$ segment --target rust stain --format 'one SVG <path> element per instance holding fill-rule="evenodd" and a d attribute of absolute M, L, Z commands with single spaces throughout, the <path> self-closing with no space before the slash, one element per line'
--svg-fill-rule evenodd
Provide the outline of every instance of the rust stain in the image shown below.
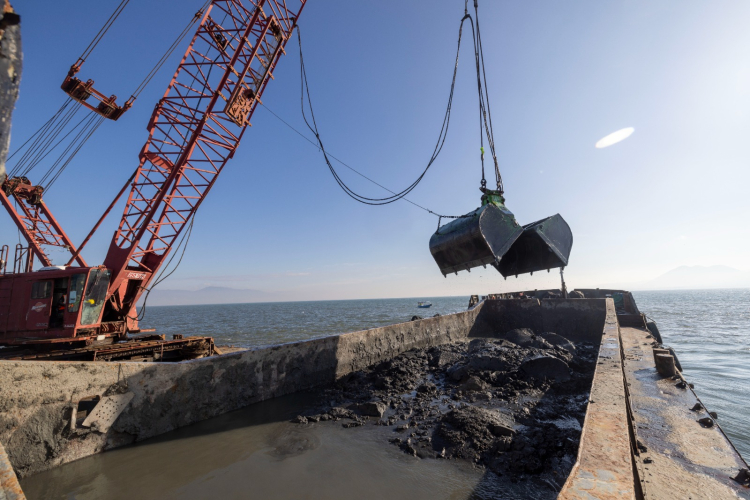
<path fill-rule="evenodd" d="M 0 443 L 0 494 L 3 499 L 12 500 L 25 500 L 26 498 L 22 490 L 12 466 L 6 453 L 4 447 Z"/>
<path fill-rule="evenodd" d="M 633 426 L 636 431 L 640 446 L 640 452 L 636 459 L 645 498 L 728 498 L 747 497 L 748 491 L 731 479 L 738 470 L 747 466 L 717 425 L 712 428 L 704 428 L 697 423 L 698 419 L 706 415 L 708 410 L 699 405 L 700 411 L 691 410 L 699 400 L 680 373 L 673 377 L 664 377 L 657 372 L 652 351 L 655 343 L 647 330 L 635 328 L 622 328 L 622 340 L 625 353 L 625 373 L 629 388 L 631 406 L 633 411 Z"/>
<path fill-rule="evenodd" d="M 635 483 L 631 464 L 630 441 L 628 429 L 626 400 L 620 353 L 619 328 L 612 299 L 607 299 L 607 316 L 602 338 L 587 411 L 580 441 L 578 459 L 558 498 L 563 499 L 612 499 L 635 498 Z"/>

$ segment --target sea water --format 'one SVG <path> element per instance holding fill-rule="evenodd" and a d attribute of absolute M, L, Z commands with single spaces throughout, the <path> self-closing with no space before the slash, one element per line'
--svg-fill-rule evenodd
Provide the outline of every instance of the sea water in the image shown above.
<path fill-rule="evenodd" d="M 22 480 L 22 485 L 31 500 L 45 498 L 280 498 L 360 498 L 461 499 L 542 497 L 538 491 L 524 491 L 529 485 L 518 484 L 518 491 L 509 491 L 491 475 L 464 463 L 417 459 L 401 453 L 395 446 L 385 445 L 380 426 L 367 426 L 364 433 L 339 432 L 338 426 L 301 427 L 288 421 L 307 404 L 302 393 L 266 402 L 181 429 L 138 444 L 80 460 Z M 745 459 L 750 457 L 750 307 L 750 290 L 633 292 L 640 310 L 656 321 L 665 342 L 675 348 L 687 377 L 706 406 L 719 414 L 718 421 Z M 377 327 L 410 320 L 415 315 L 426 317 L 465 311 L 470 297 L 419 298 L 191 306 L 149 307 L 141 326 L 166 334 L 212 335 L 218 344 L 255 347 Z M 434 305 L 428 309 L 417 309 L 417 300 L 429 300 Z"/>
<path fill-rule="evenodd" d="M 675 349 L 686 376 L 695 386 L 695 391 L 709 409 L 718 413 L 720 425 L 746 460 L 750 460 L 750 289 L 643 291 L 633 292 L 638 308 L 656 321 L 664 341 Z M 268 345 L 378 327 L 408 321 L 415 315 L 424 317 L 454 313 L 467 310 L 469 296 L 386 299 L 266 303 L 219 305 L 148 307 L 142 324 L 142 328 L 155 328 L 169 337 L 174 333 L 212 335 L 218 345 L 226 344 L 247 347 Z M 429 301 L 434 305 L 427 309 L 417 308 L 417 301 Z"/>

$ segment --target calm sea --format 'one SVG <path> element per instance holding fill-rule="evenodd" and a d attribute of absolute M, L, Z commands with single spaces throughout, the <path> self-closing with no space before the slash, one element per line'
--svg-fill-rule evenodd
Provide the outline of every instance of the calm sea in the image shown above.
<path fill-rule="evenodd" d="M 698 395 L 710 410 L 718 412 L 720 424 L 746 460 L 750 459 L 750 289 L 728 290 L 662 291 L 633 292 L 640 310 L 656 321 L 665 342 L 675 348 L 687 378 L 694 384 Z M 250 347 L 281 343 L 370 328 L 408 321 L 414 314 L 424 317 L 454 313 L 467 309 L 469 296 L 456 297 L 427 297 L 419 299 L 389 299 L 157 307 L 149 307 L 141 324 L 143 328 L 156 328 L 158 332 L 170 336 L 176 333 L 213 336 L 217 344 Z M 417 300 L 429 300 L 433 305 L 428 309 L 417 309 Z"/>
<path fill-rule="evenodd" d="M 456 313 L 467 309 L 469 297 L 440 297 L 413 299 L 383 299 L 237 304 L 220 305 L 148 307 L 140 328 L 156 328 L 158 333 L 167 335 L 168 339 L 173 334 L 208 335 L 213 336 L 217 345 L 229 345 L 252 347 L 289 342 L 335 334 L 368 329 L 408 321 L 415 315 L 426 317 Z M 432 306 L 426 309 L 417 308 L 418 301 L 430 301 Z"/>

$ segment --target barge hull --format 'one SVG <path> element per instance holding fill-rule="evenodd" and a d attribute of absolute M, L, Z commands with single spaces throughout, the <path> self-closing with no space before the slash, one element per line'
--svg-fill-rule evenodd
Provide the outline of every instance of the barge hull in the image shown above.
<path fill-rule="evenodd" d="M 694 395 L 690 389 L 671 395 L 675 381 L 657 374 L 650 351 L 657 345 L 629 293 L 622 292 L 624 305 L 618 310 L 612 298 L 561 299 L 486 299 L 469 311 L 362 331 L 176 363 L 0 361 L 0 438 L 17 475 L 23 477 L 99 452 L 136 442 L 270 398 L 329 384 L 354 371 L 362 370 L 414 348 L 435 346 L 476 337 L 492 337 L 495 333 L 518 328 L 529 328 L 536 332 L 555 332 L 575 342 L 590 342 L 597 346 L 598 356 L 576 463 L 560 494 L 560 498 L 662 498 L 670 476 L 694 478 L 681 484 L 685 493 L 697 497 L 710 490 L 715 498 L 748 497 L 748 488 L 731 479 L 745 464 L 717 424 L 709 428 L 699 425 L 685 406 Z M 86 427 L 80 411 L 96 400 L 112 400 L 120 413 L 106 425 Z M 660 427 L 664 412 L 683 416 L 672 420 L 670 428 Z M 682 446 L 696 446 L 699 451 L 688 453 L 675 445 L 683 435 Z M 651 426 L 651 436 L 641 428 Z M 633 326 L 623 327 L 620 318 Z M 710 453 L 699 450 L 710 445 Z"/>

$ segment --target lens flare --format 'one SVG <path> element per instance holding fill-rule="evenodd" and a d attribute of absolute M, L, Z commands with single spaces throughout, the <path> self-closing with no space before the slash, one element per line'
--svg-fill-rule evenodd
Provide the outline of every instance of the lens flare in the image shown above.
<path fill-rule="evenodd" d="M 594 146 L 599 149 L 608 147 L 620 142 L 632 135 L 634 131 L 634 127 L 630 127 L 621 129 L 606 136 L 599 140 Z"/>

